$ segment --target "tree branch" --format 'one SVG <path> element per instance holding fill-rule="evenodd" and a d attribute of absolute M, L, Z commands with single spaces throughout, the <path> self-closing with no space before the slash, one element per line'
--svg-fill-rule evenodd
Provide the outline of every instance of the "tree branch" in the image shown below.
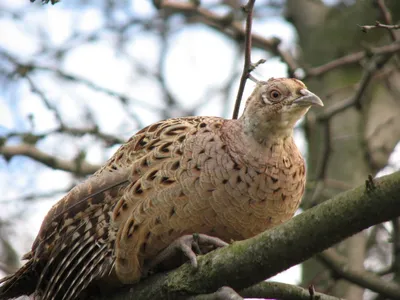
<path fill-rule="evenodd" d="M 107 299 L 119 300 L 128 299 L 180 299 L 181 297 L 199 294 L 211 293 L 223 286 L 229 286 L 237 290 L 253 285 L 309 258 L 315 254 L 360 231 L 371 226 L 394 218 L 400 215 L 400 202 L 398 198 L 400 191 L 400 171 L 375 180 L 369 184 L 368 191 L 364 185 L 343 193 L 299 215 L 287 222 L 250 239 L 234 243 L 228 247 L 217 250 L 198 258 L 198 269 L 194 270 L 189 264 L 185 264 L 179 268 L 168 273 L 157 274 L 132 287 L 126 287 L 117 294 L 107 296 Z M 390 299 L 400 299 L 400 286 L 395 292 L 390 294 Z"/>
<path fill-rule="evenodd" d="M 311 299 L 309 290 L 293 285 L 277 282 L 267 281 L 269 282 L 262 282 L 248 288 L 246 288 L 239 293 L 242 296 L 248 298 L 263 298 L 293 300 L 309 300 Z M 340 300 L 338 298 L 321 293 L 315 292 L 313 296 L 317 300 Z"/>
<path fill-rule="evenodd" d="M 255 0 L 249 0 L 247 4 L 242 9 L 247 13 L 246 23 L 245 40 L 245 51 L 244 64 L 237 95 L 233 114 L 232 118 L 237 119 L 239 111 L 241 101 L 245 86 L 245 85 L 250 73 L 251 59 L 252 37 L 251 33 L 253 14 L 253 9 Z"/>
<path fill-rule="evenodd" d="M 8 160 L 14 156 L 21 155 L 31 158 L 47 166 L 52 168 L 66 171 L 71 172 L 78 175 L 89 175 L 93 173 L 98 170 L 100 166 L 90 164 L 85 161 L 78 159 L 71 161 L 60 159 L 48 154 L 43 152 L 34 146 L 29 144 L 19 144 L 21 145 L 11 146 L 6 145 L 0 146 L 0 155 L 4 156 Z"/>
<path fill-rule="evenodd" d="M 246 36 L 246 30 L 243 29 L 241 22 L 234 21 L 234 13 L 229 13 L 225 15 L 220 15 L 195 4 L 190 2 L 182 2 L 166 0 L 161 1 L 160 8 L 171 14 L 179 14 L 192 16 L 194 14 L 198 17 L 195 21 L 206 25 L 237 41 L 243 41 Z M 287 64 L 289 74 L 293 74 L 298 67 L 297 62 L 289 52 L 281 49 L 279 46 L 281 41 L 276 37 L 266 38 L 254 32 L 251 37 L 253 47 L 259 48 L 271 52 Z"/>
<path fill-rule="evenodd" d="M 400 297 L 400 286 L 394 282 L 386 281 L 372 273 L 365 271 L 356 270 L 351 268 L 351 266 L 345 258 L 336 253 L 334 249 L 329 249 L 319 254 L 318 253 L 317 258 L 329 268 L 338 276 L 362 287 L 369 289 L 378 293 L 383 296 L 390 298 L 396 298 L 396 299 Z"/>
<path fill-rule="evenodd" d="M 361 51 L 346 55 L 340 58 L 330 61 L 323 65 L 307 70 L 306 71 L 306 75 L 302 78 L 303 80 L 307 79 L 311 77 L 317 77 L 322 75 L 334 69 L 347 65 L 358 63 L 363 59 L 371 55 L 377 55 L 395 53 L 400 51 L 400 42 L 396 42 L 380 47 L 376 47 L 372 48 L 367 51 Z"/>
<path fill-rule="evenodd" d="M 400 25 L 391 25 L 383 24 L 378 21 L 376 21 L 375 25 L 366 25 L 360 26 L 363 31 L 366 32 L 372 29 L 376 29 L 381 28 L 388 29 L 390 33 L 392 29 L 393 30 L 400 29 Z"/>

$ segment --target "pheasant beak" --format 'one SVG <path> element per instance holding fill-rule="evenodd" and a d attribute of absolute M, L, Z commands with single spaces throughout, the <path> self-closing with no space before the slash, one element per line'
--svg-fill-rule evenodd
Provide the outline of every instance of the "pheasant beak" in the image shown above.
<path fill-rule="evenodd" d="M 324 106 L 323 102 L 322 101 L 318 96 L 306 89 L 302 89 L 301 88 L 300 93 L 302 96 L 294 100 L 293 104 L 294 103 L 300 106 L 309 106 L 313 105 L 318 106 Z"/>

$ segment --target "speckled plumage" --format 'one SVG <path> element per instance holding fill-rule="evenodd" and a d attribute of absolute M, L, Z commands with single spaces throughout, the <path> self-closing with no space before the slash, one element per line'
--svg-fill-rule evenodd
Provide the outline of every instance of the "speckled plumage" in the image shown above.
<path fill-rule="evenodd" d="M 295 123 L 313 104 L 322 105 L 321 100 L 312 94 L 305 95 L 306 88 L 302 82 L 294 79 L 272 79 L 259 83 L 247 101 L 244 115 L 238 120 L 228 120 L 216 117 L 190 117 L 165 120 L 151 125 L 141 130 L 122 146 L 104 166 L 85 182 L 75 187 L 49 211 L 30 252 L 25 257 L 29 262 L 16 273 L 5 279 L 0 291 L 0 300 L 34 292 L 42 299 L 74 299 L 93 282 L 100 280 L 110 285 L 134 283 L 140 279 L 144 262 L 156 256 L 159 252 L 184 234 L 202 233 L 217 237 L 226 241 L 247 239 L 292 217 L 299 205 L 305 187 L 305 170 L 304 161 L 293 140 L 292 131 Z"/>

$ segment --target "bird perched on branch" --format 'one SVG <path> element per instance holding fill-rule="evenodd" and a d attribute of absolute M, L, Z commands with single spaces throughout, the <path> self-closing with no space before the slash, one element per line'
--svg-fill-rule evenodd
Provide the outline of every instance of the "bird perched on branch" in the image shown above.
<path fill-rule="evenodd" d="M 295 124 L 313 105 L 323 106 L 322 101 L 307 89 L 301 81 L 294 79 L 272 79 L 258 83 L 247 101 L 243 115 L 238 120 L 229 120 L 216 117 L 189 117 L 170 119 L 153 124 L 139 131 L 122 146 L 105 165 L 85 182 L 75 187 L 49 211 L 43 222 L 39 233 L 30 251 L 24 257 L 28 262 L 14 274 L 4 278 L 0 291 L 0 300 L 33 293 L 39 299 L 69 300 L 84 296 L 84 291 L 97 286 L 115 286 L 137 282 L 151 269 L 172 259 L 179 248 L 195 267 L 197 262 L 191 246 L 197 243 L 200 247 L 223 246 L 229 241 L 247 239 L 291 218 L 299 205 L 305 188 L 305 163 L 293 140 L 293 129 Z"/>

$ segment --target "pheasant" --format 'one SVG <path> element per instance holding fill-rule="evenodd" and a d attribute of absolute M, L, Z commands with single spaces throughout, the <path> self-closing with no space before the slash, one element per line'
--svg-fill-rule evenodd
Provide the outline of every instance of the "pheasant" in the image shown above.
<path fill-rule="evenodd" d="M 323 106 L 323 102 L 298 79 L 272 78 L 267 81 L 259 81 L 247 101 L 243 114 L 239 119 L 229 120 L 217 117 L 187 117 L 164 120 L 151 125 L 139 131 L 124 144 L 105 165 L 86 181 L 76 186 L 48 212 L 30 251 L 22 257 L 29 261 L 15 273 L 3 279 L 0 291 L 0 299 L 4 299 L 33 294 L 39 299 L 71 300 L 84 297 L 84 292 L 100 286 L 115 287 L 136 282 L 145 276 L 148 270 L 172 260 L 178 247 L 196 266 L 196 256 L 191 248 L 196 238 L 201 247 L 224 247 L 229 241 L 247 239 L 281 223 L 292 217 L 299 205 L 305 188 L 305 163 L 293 140 L 293 129 L 296 122 L 313 106 Z"/>

